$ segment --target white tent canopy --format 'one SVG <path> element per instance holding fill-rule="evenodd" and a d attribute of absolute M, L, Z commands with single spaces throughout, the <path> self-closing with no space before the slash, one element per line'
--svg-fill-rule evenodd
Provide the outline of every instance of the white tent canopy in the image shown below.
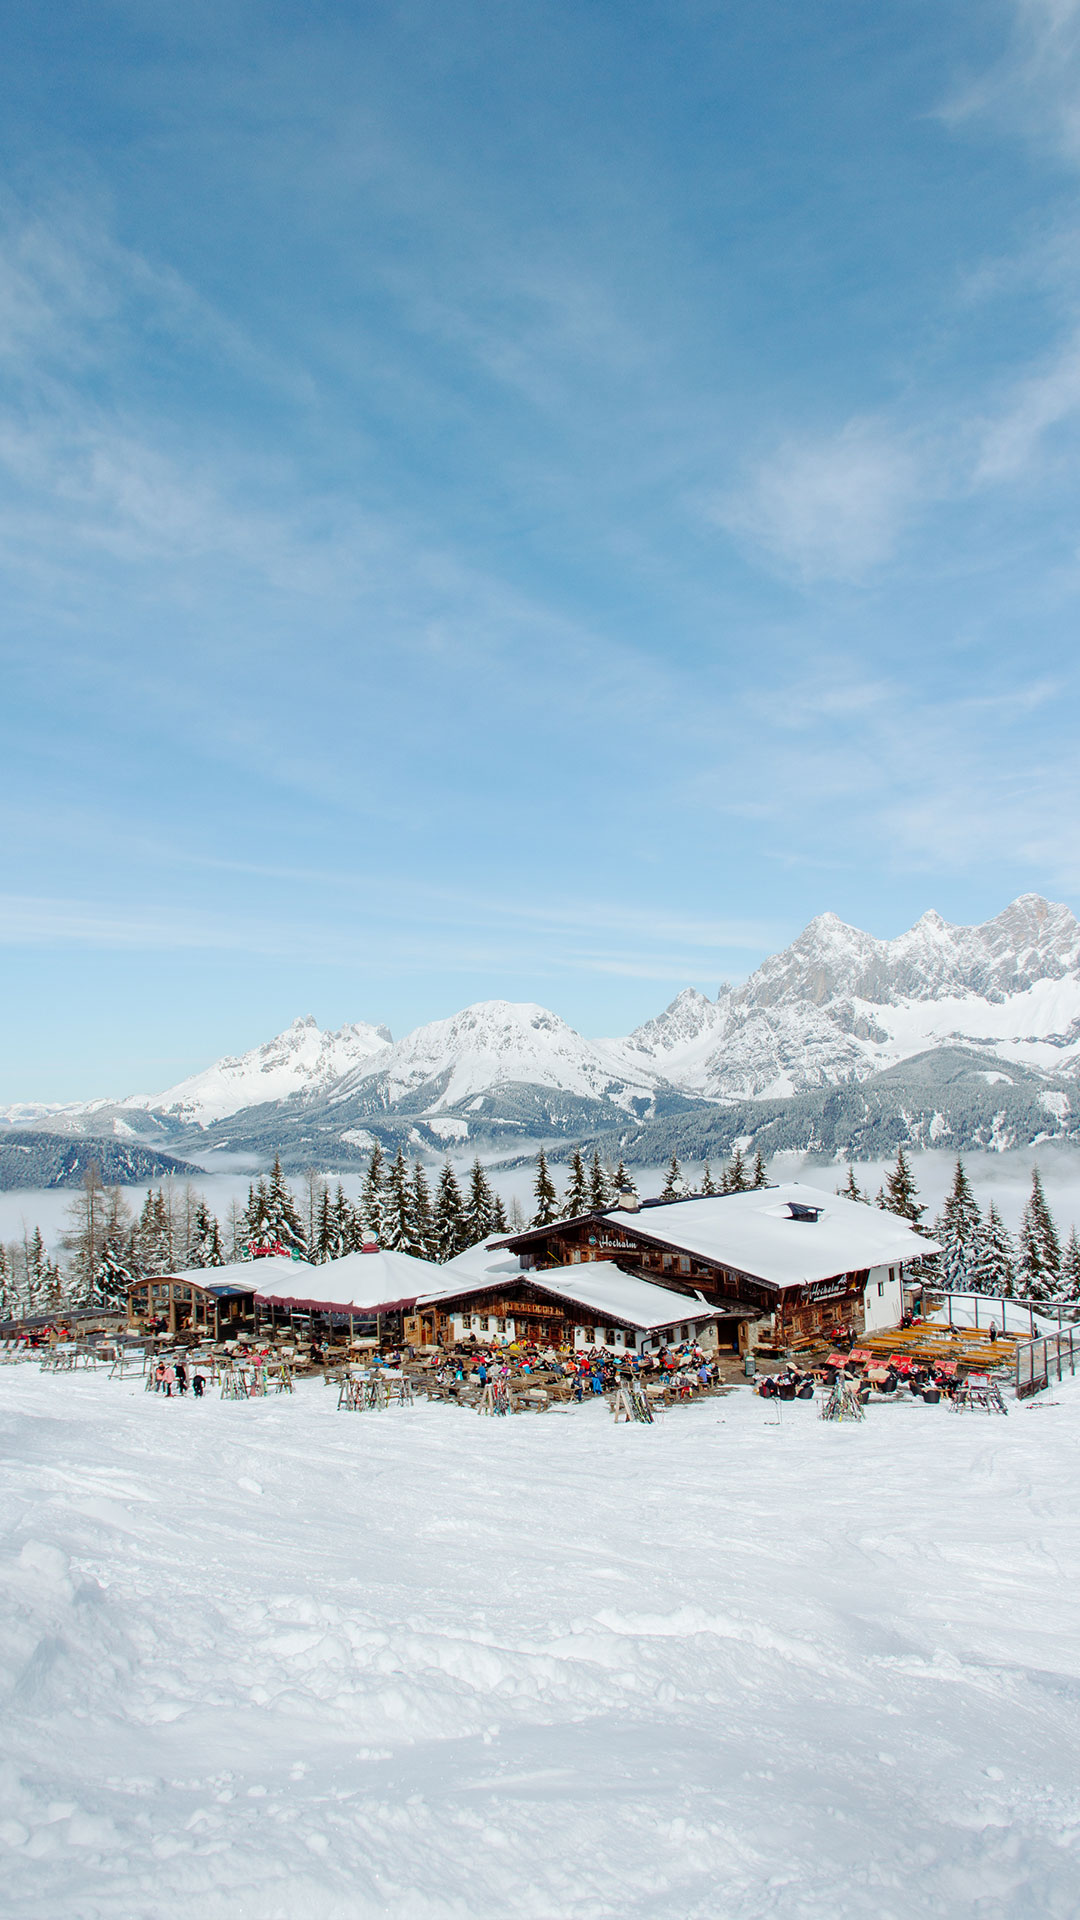
<path fill-rule="evenodd" d="M 419 1293 L 428 1291 L 440 1280 L 443 1270 L 431 1262 L 404 1253 L 381 1249 L 371 1252 L 351 1253 L 337 1260 L 315 1266 L 278 1259 L 254 1262 L 256 1269 L 273 1266 L 278 1270 L 264 1282 L 260 1273 L 257 1289 L 258 1303 L 286 1310 L 343 1313 L 365 1316 L 397 1310 L 411 1310 Z"/>

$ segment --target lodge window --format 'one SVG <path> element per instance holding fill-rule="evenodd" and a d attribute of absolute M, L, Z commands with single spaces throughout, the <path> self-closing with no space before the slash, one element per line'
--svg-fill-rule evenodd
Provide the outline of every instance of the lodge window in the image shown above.
<path fill-rule="evenodd" d="M 581 1262 L 582 1255 L 580 1248 L 572 1248 L 570 1251 L 570 1264 L 577 1264 Z"/>
<path fill-rule="evenodd" d="M 679 1271 L 685 1274 L 689 1274 L 691 1265 L 689 1257 L 682 1254 L 679 1258 Z"/>
<path fill-rule="evenodd" d="M 684 1342 L 689 1338 L 689 1327 L 685 1324 L 681 1330 L 681 1338 Z"/>
<path fill-rule="evenodd" d="M 665 1271 L 670 1271 L 672 1267 L 673 1257 L 669 1252 L 662 1255 L 662 1269 Z"/>
<path fill-rule="evenodd" d="M 506 1333 L 506 1318 L 499 1317 L 497 1321 L 497 1331 L 500 1333 Z"/>

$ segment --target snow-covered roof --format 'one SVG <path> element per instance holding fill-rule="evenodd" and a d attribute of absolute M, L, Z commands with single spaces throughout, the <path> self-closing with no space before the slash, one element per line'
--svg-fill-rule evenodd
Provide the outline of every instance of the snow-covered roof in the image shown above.
<path fill-rule="evenodd" d="M 443 1269 L 428 1261 L 400 1252 L 381 1249 L 368 1253 L 355 1252 L 316 1267 L 280 1259 L 255 1262 L 257 1269 L 272 1266 L 279 1270 L 264 1283 L 260 1274 L 257 1296 L 260 1302 L 303 1310 L 368 1314 L 410 1307 L 418 1295 L 440 1279 Z"/>
<path fill-rule="evenodd" d="M 782 1288 L 830 1278 L 841 1273 L 906 1262 L 941 1250 L 938 1243 L 914 1233 L 902 1219 L 886 1211 L 799 1183 L 790 1181 L 774 1187 L 676 1202 L 632 1212 L 612 1209 L 604 1217 L 612 1225 L 762 1279 Z M 819 1211 L 816 1221 L 792 1218 L 790 1204 Z"/>
<path fill-rule="evenodd" d="M 259 1292 L 264 1283 L 280 1274 L 309 1274 L 315 1270 L 307 1263 L 276 1255 L 268 1255 L 260 1259 L 227 1263 L 221 1266 L 172 1271 L 159 1277 L 202 1287 L 212 1291 Z"/>
<path fill-rule="evenodd" d="M 460 1276 L 462 1281 L 490 1274 L 497 1279 L 509 1276 L 520 1277 L 521 1271 L 518 1256 L 505 1248 L 505 1235 L 480 1241 L 457 1255 L 438 1269 L 441 1276 Z"/>
<path fill-rule="evenodd" d="M 689 1321 L 704 1322 L 718 1317 L 718 1310 L 698 1299 L 626 1274 L 612 1261 L 596 1261 L 525 1273 L 515 1265 L 508 1272 L 490 1268 L 470 1278 L 464 1278 L 418 1298 L 417 1307 L 437 1304 L 446 1299 L 480 1292 L 511 1279 L 586 1309 L 599 1320 L 615 1320 L 643 1330 Z M 448 1276 L 453 1263 L 438 1271 Z"/>

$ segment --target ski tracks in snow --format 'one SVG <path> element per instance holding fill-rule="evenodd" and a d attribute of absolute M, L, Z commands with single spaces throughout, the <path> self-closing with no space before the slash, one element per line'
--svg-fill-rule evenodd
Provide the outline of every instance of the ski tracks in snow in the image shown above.
<path fill-rule="evenodd" d="M 8 1911 L 21 1920 L 154 1920 L 187 1902 L 211 1920 L 487 1920 L 488 1915 L 585 1920 L 910 1920 L 910 1915 L 1071 1919 L 1080 1903 L 1076 1728 L 1080 1683 L 1080 1527 L 1068 1500 L 1080 1436 L 1080 1392 L 1063 1387 L 1057 1410 L 992 1423 L 919 1406 L 873 1408 L 863 1427 L 831 1429 L 800 1404 L 778 1436 L 749 1394 L 684 1410 L 654 1428 L 615 1428 L 596 1406 L 556 1419 L 489 1422 L 443 1407 L 337 1415 L 331 1394 L 306 1383 L 291 1401 L 175 1403 L 96 1376 L 43 1376 L 26 1366 L 0 1372 L 4 1551 L 0 1566 L 0 1681 L 6 1726 L 0 1846 Z"/>

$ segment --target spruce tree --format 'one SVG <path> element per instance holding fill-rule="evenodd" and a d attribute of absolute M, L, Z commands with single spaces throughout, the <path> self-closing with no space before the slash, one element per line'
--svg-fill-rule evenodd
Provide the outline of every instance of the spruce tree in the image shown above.
<path fill-rule="evenodd" d="M 462 1196 L 449 1156 L 441 1169 L 434 1207 L 434 1259 L 441 1263 L 449 1261 L 466 1247 Z"/>
<path fill-rule="evenodd" d="M 40 1228 L 36 1225 L 28 1238 L 24 1232 L 23 1253 L 24 1287 L 27 1315 L 41 1314 L 48 1311 L 47 1296 L 49 1264 Z"/>
<path fill-rule="evenodd" d="M 329 1210 L 328 1259 L 340 1259 L 351 1251 L 358 1250 L 360 1243 L 358 1236 L 358 1222 L 340 1181 L 338 1181 L 334 1198 Z"/>
<path fill-rule="evenodd" d="M 1060 1297 L 1071 1302 L 1080 1302 L 1080 1243 L 1075 1225 L 1072 1225 L 1062 1261 L 1060 1279 Z"/>
<path fill-rule="evenodd" d="M 317 1264 L 324 1264 L 335 1256 L 332 1250 L 333 1242 L 333 1219 L 329 1187 L 324 1185 L 320 1201 L 312 1249 L 312 1257 Z"/>
<path fill-rule="evenodd" d="M 992 1200 L 982 1221 L 970 1289 L 978 1293 L 1010 1297 L 1014 1294 L 1016 1277 L 1016 1253 L 1012 1239 Z"/>
<path fill-rule="evenodd" d="M 552 1181 L 543 1148 L 538 1153 L 536 1178 L 534 1185 L 535 1210 L 531 1224 L 534 1228 L 547 1226 L 559 1217 L 556 1202 L 556 1190 Z"/>
<path fill-rule="evenodd" d="M 756 1190 L 764 1189 L 768 1184 L 766 1163 L 759 1147 L 756 1151 L 753 1173 L 750 1182 L 751 1189 Z"/>
<path fill-rule="evenodd" d="M 473 1246 L 490 1237 L 494 1231 L 494 1206 L 493 1195 L 478 1157 L 473 1162 L 463 1210 L 463 1228 L 467 1246 Z"/>
<path fill-rule="evenodd" d="M 1060 1279 L 1061 1259 L 1060 1243 L 1043 1190 L 1039 1171 L 1037 1167 L 1033 1168 L 1032 1189 L 1023 1218 L 1020 1235 L 1020 1267 L 1018 1292 L 1022 1298 L 1034 1302 L 1055 1298 Z"/>
<path fill-rule="evenodd" d="M 407 1166 L 403 1150 L 400 1146 L 391 1166 L 383 1199 L 383 1235 L 381 1244 L 389 1250 L 407 1251 L 412 1234 L 412 1197 Z"/>
<path fill-rule="evenodd" d="M 371 1152 L 363 1184 L 360 1205 L 360 1214 L 363 1225 L 375 1239 L 382 1243 L 384 1236 L 384 1222 L 383 1213 L 386 1197 L 385 1191 L 386 1181 L 384 1158 L 381 1144 L 377 1141 Z"/>
<path fill-rule="evenodd" d="M 860 1189 L 855 1177 L 853 1163 L 849 1162 L 847 1182 L 842 1186 L 836 1189 L 837 1194 L 853 1201 L 870 1204 L 868 1195 Z"/>
<path fill-rule="evenodd" d="M 664 1183 L 659 1196 L 660 1201 L 667 1203 L 677 1199 L 683 1194 L 683 1180 L 680 1166 L 676 1154 L 673 1153 Z"/>
<path fill-rule="evenodd" d="M 268 1228 L 268 1191 L 265 1179 L 261 1177 L 256 1185 L 249 1185 L 248 1202 L 243 1218 L 245 1257 L 252 1258 L 256 1248 L 266 1245 L 271 1237 Z"/>
<path fill-rule="evenodd" d="M 919 1224 L 926 1210 L 917 1200 L 918 1189 L 901 1144 L 898 1149 L 895 1167 L 886 1177 L 883 1190 L 879 1192 L 878 1203 L 881 1208 L 907 1220 L 915 1232 L 926 1232 Z"/>
<path fill-rule="evenodd" d="M 491 1234 L 508 1234 L 511 1230 L 508 1222 L 506 1209 L 501 1197 L 496 1191 L 492 1189 L 491 1200 Z"/>
<path fill-rule="evenodd" d="M 944 1203 L 940 1218 L 935 1227 L 935 1236 L 942 1244 L 938 1270 L 946 1292 L 962 1292 L 971 1291 L 982 1232 L 981 1213 L 970 1186 L 962 1162 L 957 1159 L 952 1188 Z"/>
<path fill-rule="evenodd" d="M 585 1167 L 579 1149 L 575 1148 L 569 1163 L 569 1178 L 563 1202 L 562 1218 L 573 1218 L 584 1214 L 589 1211 L 589 1186 Z"/>
<path fill-rule="evenodd" d="M 211 1213 L 204 1197 L 200 1195 L 194 1209 L 185 1265 L 190 1268 L 203 1268 L 222 1264 L 220 1236 L 217 1220 Z"/>
<path fill-rule="evenodd" d="M 264 1230 L 267 1242 L 280 1244 L 290 1253 L 306 1259 L 307 1243 L 304 1227 L 293 1195 L 284 1177 L 279 1158 L 275 1157 L 272 1172 L 267 1186 Z"/>
<path fill-rule="evenodd" d="M 417 1257 L 430 1260 L 435 1257 L 435 1232 L 431 1196 L 425 1170 L 421 1161 L 417 1159 L 415 1163 L 412 1184 L 412 1200 L 410 1220 L 410 1242 L 405 1250 Z"/>
<path fill-rule="evenodd" d="M 613 1186 L 616 1200 L 621 1193 L 627 1193 L 636 1196 L 638 1191 L 632 1174 L 627 1171 L 624 1162 L 620 1160 L 613 1179 Z"/>
<path fill-rule="evenodd" d="M 703 1172 L 700 1190 L 701 1196 L 714 1196 L 718 1191 L 712 1175 L 709 1161 L 707 1157 L 703 1164 Z"/>
<path fill-rule="evenodd" d="M 736 1143 L 732 1159 L 725 1168 L 722 1177 L 722 1192 L 727 1193 L 749 1191 L 751 1183 L 746 1170 L 745 1161 L 741 1147 Z"/>
<path fill-rule="evenodd" d="M 608 1176 L 601 1161 L 599 1149 L 596 1149 L 592 1158 L 589 1188 L 589 1209 L 595 1212 L 603 1211 L 611 1203 L 612 1195 Z"/>

